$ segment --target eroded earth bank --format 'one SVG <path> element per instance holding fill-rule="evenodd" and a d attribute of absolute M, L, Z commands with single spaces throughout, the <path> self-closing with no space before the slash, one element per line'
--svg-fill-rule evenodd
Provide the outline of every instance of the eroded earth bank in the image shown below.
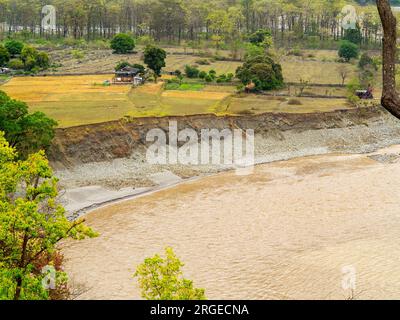
<path fill-rule="evenodd" d="M 125 119 L 118 121 L 62 129 L 58 130 L 54 145 L 50 153 L 50 159 L 61 182 L 64 204 L 71 213 L 87 208 L 95 207 L 103 203 L 179 183 L 184 179 L 212 174 L 232 168 L 228 165 L 197 165 L 193 166 L 175 165 L 150 165 L 146 159 L 146 151 L 150 143 L 146 141 L 146 135 L 151 129 L 160 128 L 168 134 L 170 121 L 176 121 L 179 129 L 193 128 L 200 134 L 202 129 L 255 129 L 255 155 L 256 163 L 264 163 L 304 156 L 337 152 L 346 153 L 363 153 L 375 151 L 380 148 L 400 143 L 400 123 L 380 107 L 370 107 L 358 109 L 348 109 L 325 113 L 299 114 L 265 114 L 260 116 L 220 117 L 212 115 L 199 115 L 180 117 L 146 118 Z"/>

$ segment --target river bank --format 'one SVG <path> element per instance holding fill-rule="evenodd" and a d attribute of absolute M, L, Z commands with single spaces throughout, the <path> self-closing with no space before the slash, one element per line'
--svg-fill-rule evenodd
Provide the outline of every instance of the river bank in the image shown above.
<path fill-rule="evenodd" d="M 360 109 L 353 109 L 320 114 L 270 114 L 254 117 L 217 117 L 213 115 L 136 119 L 62 129 L 57 132 L 56 142 L 50 155 L 50 159 L 62 186 L 62 202 L 70 213 L 75 217 L 102 205 L 173 186 L 189 179 L 204 177 L 233 169 L 228 165 L 150 165 L 146 158 L 147 143 L 145 137 L 149 129 L 160 128 L 168 132 L 169 121 L 177 121 L 179 128 L 192 128 L 197 131 L 205 128 L 222 130 L 226 128 L 255 129 L 255 162 L 259 164 L 291 159 L 300 157 L 333 153 L 353 153 L 358 154 L 372 152 L 381 148 L 400 143 L 400 122 L 379 107 Z"/>

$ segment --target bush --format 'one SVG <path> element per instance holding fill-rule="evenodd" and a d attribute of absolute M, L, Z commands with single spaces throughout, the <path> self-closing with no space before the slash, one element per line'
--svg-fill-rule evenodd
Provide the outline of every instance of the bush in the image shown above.
<path fill-rule="evenodd" d="M 23 61 L 24 66 L 24 70 L 27 71 L 35 72 L 46 69 L 49 67 L 50 63 L 49 57 L 48 57 L 47 53 L 38 51 L 34 48 L 29 46 L 25 46 L 22 51 L 20 56 L 22 61 Z"/>
<path fill-rule="evenodd" d="M 71 54 L 74 59 L 83 59 L 85 55 L 84 52 L 83 52 L 79 50 L 73 50 L 72 49 Z"/>
<path fill-rule="evenodd" d="M 200 70 L 196 67 L 191 66 L 187 65 L 185 67 L 185 73 L 188 78 L 198 78 L 199 76 Z"/>
<path fill-rule="evenodd" d="M 10 55 L 8 51 L 4 46 L 0 45 L 0 66 L 4 66 L 10 59 Z"/>
<path fill-rule="evenodd" d="M 196 64 L 201 65 L 210 65 L 210 62 L 206 59 L 199 59 L 195 61 Z"/>
<path fill-rule="evenodd" d="M 204 71 L 200 71 L 198 77 L 201 79 L 205 79 L 207 75 L 208 74 Z"/>
<path fill-rule="evenodd" d="M 210 69 L 209 74 L 213 80 L 215 79 L 217 74 L 215 70 L 211 70 Z"/>
<path fill-rule="evenodd" d="M 21 54 L 24 45 L 22 42 L 15 40 L 9 40 L 5 42 L 5 47 L 12 56 L 18 55 Z"/>
<path fill-rule="evenodd" d="M 364 69 L 368 67 L 372 67 L 373 69 L 378 70 L 378 67 L 375 62 L 368 54 L 369 53 L 363 53 L 359 61 L 358 65 L 360 69 Z"/>
<path fill-rule="evenodd" d="M 24 64 L 22 60 L 20 59 L 13 59 L 8 62 L 8 67 L 15 70 L 20 70 L 24 69 Z"/>
<path fill-rule="evenodd" d="M 358 58 L 359 54 L 359 47 L 355 44 L 349 41 L 342 41 L 338 53 L 339 57 L 343 58 L 344 60 L 348 62 L 352 59 L 355 58 L 355 59 Z"/>
<path fill-rule="evenodd" d="M 213 82 L 214 78 L 209 74 L 207 74 L 205 78 L 205 81 L 209 83 L 212 82 Z"/>
<path fill-rule="evenodd" d="M 122 54 L 131 53 L 135 47 L 135 41 L 130 35 L 122 33 L 115 35 L 111 41 L 111 49 L 113 49 L 115 54 Z"/>

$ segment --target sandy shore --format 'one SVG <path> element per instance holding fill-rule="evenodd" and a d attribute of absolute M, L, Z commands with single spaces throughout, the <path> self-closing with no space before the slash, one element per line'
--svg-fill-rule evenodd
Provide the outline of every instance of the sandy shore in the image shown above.
<path fill-rule="evenodd" d="M 87 290 L 79 299 L 140 299 L 140 293 L 132 276 L 136 267 L 146 257 L 161 252 L 165 246 L 172 246 L 185 263 L 185 274 L 199 286 L 206 288 L 208 298 L 237 299 L 346 299 L 350 295 L 341 285 L 344 275 L 341 269 L 350 267 L 356 270 L 357 284 L 355 292 L 356 298 L 400 298 L 400 268 L 398 263 L 400 222 L 398 201 L 400 186 L 400 146 L 394 146 L 372 154 L 347 155 L 335 154 L 306 157 L 258 166 L 252 175 L 243 178 L 229 172 L 186 183 L 133 200 L 122 202 L 93 211 L 87 215 L 87 222 L 102 235 L 97 239 L 65 243 L 63 250 L 67 260 L 66 269 L 74 283 L 83 285 Z"/>

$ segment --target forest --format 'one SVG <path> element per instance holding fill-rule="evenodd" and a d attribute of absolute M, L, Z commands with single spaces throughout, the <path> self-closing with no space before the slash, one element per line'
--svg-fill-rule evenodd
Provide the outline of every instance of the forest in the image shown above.
<path fill-rule="evenodd" d="M 363 45 L 374 47 L 380 44 L 382 36 L 378 12 L 374 1 L 311 0 L 168 0 L 72 0 L 67 2 L 60 0 L 1 0 L 0 5 L 0 31 L 3 38 L 17 34 L 26 39 L 45 37 L 49 39 L 58 38 L 67 38 L 91 40 L 110 38 L 120 32 L 132 33 L 137 39 L 151 37 L 158 41 L 174 44 L 186 43 L 194 46 L 204 40 L 210 40 L 221 46 L 237 46 L 248 35 L 259 29 L 266 29 L 270 30 L 277 45 L 286 45 L 291 46 L 295 44 L 310 48 L 334 48 L 335 42 L 345 34 L 340 22 L 346 16 L 341 12 L 345 5 L 355 5 L 357 13 L 357 26 L 361 34 L 360 41 Z M 56 18 L 53 28 L 44 28 L 42 22 L 49 12 L 41 9 L 46 5 L 54 5 Z M 393 6 L 399 1 L 393 1 Z"/>

